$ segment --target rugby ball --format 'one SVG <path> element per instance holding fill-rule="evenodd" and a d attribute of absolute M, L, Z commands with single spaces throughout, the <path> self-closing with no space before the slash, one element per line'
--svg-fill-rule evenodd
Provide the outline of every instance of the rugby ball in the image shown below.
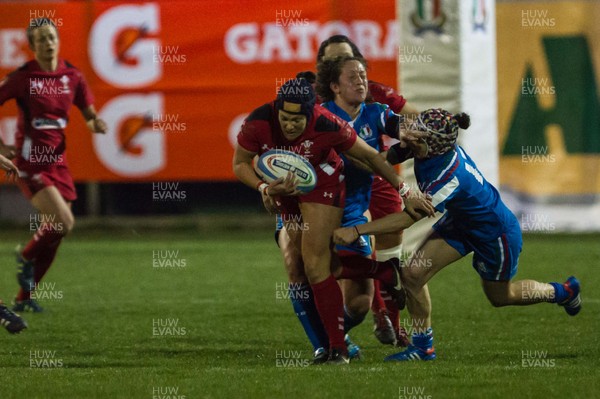
<path fill-rule="evenodd" d="M 304 193 L 308 193 L 314 189 L 317 183 L 317 178 L 315 170 L 311 164 L 303 157 L 293 152 L 274 149 L 266 152 L 261 155 L 256 164 L 256 170 L 264 181 L 269 183 L 281 177 L 285 178 L 289 171 L 293 173 L 298 181 L 298 190 Z"/>

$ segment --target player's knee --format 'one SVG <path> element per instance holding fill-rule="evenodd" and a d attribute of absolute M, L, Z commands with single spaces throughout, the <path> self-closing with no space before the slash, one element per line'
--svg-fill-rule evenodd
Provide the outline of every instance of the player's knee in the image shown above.
<path fill-rule="evenodd" d="M 75 224 L 75 220 L 73 216 L 74 215 L 65 215 L 65 216 L 61 218 L 61 234 L 65 236 L 69 234 L 73 229 Z"/>
<path fill-rule="evenodd" d="M 423 278 L 422 273 L 418 268 L 411 267 L 407 267 L 402 269 L 402 284 L 407 290 L 412 291 L 416 291 L 422 288 L 426 284 Z"/>
<path fill-rule="evenodd" d="M 309 282 L 313 283 L 321 281 L 327 278 L 330 273 L 328 266 L 324 267 L 322 263 L 317 260 L 305 259 L 304 262 L 304 268 L 305 274 L 309 281 Z"/>
<path fill-rule="evenodd" d="M 510 305 L 510 301 L 509 298 L 501 297 L 492 297 L 488 296 L 488 299 L 490 303 L 493 307 L 502 307 Z"/>
<path fill-rule="evenodd" d="M 303 283 L 307 282 L 307 278 L 306 275 L 302 269 L 302 267 L 299 267 L 299 262 L 295 262 L 292 264 L 288 265 L 287 271 L 288 273 L 288 278 L 289 282 L 294 283 Z"/>
<path fill-rule="evenodd" d="M 358 319 L 364 319 L 368 312 L 370 308 L 371 304 L 371 298 L 367 295 L 360 295 L 347 302 L 345 305 L 347 313 L 349 313 L 353 318 Z"/>

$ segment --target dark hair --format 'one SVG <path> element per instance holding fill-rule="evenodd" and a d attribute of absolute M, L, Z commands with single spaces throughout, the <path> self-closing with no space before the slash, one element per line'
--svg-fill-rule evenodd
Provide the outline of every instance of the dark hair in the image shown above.
<path fill-rule="evenodd" d="M 30 46 L 33 46 L 33 39 L 34 31 L 38 28 L 45 26 L 53 26 L 58 36 L 58 30 L 56 26 L 51 19 L 47 18 L 34 18 L 36 19 L 31 19 L 26 31 L 27 36 L 28 40 Z"/>
<path fill-rule="evenodd" d="M 336 57 L 335 59 L 323 61 L 317 64 L 317 81 L 316 90 L 319 96 L 322 96 L 323 102 L 335 100 L 335 94 L 330 87 L 331 83 L 339 83 L 339 79 L 341 75 L 343 66 L 349 61 L 359 61 L 366 69 L 367 64 L 363 57 L 355 57 L 345 56 L 343 57 Z"/>
<path fill-rule="evenodd" d="M 314 72 L 310 71 L 301 71 L 303 72 L 298 72 L 296 76 L 296 79 L 306 79 L 309 83 L 314 84 L 316 81 L 316 76 Z"/>
<path fill-rule="evenodd" d="M 325 52 L 325 49 L 328 45 L 336 43 L 347 43 L 351 47 L 352 51 L 354 57 L 364 58 L 362 54 L 356 45 L 356 44 L 351 41 L 347 36 L 343 35 L 334 35 L 323 41 L 320 45 L 317 55 L 317 60 L 316 58 L 317 63 L 321 62 Z"/>
<path fill-rule="evenodd" d="M 467 114 L 463 112 L 456 114 L 453 116 L 456 121 L 460 129 L 467 129 L 470 125 L 470 116 Z"/>

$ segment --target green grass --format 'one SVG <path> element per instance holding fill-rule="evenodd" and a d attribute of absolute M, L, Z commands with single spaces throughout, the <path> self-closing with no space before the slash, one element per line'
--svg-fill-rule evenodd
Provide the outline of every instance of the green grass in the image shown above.
<path fill-rule="evenodd" d="M 46 309 L 45 314 L 25 314 L 31 328 L 19 336 L 0 333 L 1 398 L 160 398 L 170 389 L 173 398 L 397 398 L 401 397 L 444 398 L 501 398 L 598 397 L 600 371 L 598 336 L 600 308 L 599 276 L 600 248 L 598 235 L 566 236 L 539 235 L 526 237 L 517 278 L 533 278 L 543 281 L 561 280 L 574 273 L 583 283 L 584 311 L 572 319 L 554 305 L 544 304 L 527 307 L 494 309 L 487 303 L 469 257 L 439 273 L 430 284 L 433 306 L 433 319 L 438 360 L 427 363 L 388 364 L 381 361 L 395 349 L 378 344 L 371 333 L 370 318 L 352 332 L 353 339 L 363 348 L 363 360 L 344 367 L 276 367 L 277 351 L 300 351 L 303 360 L 312 357 L 311 349 L 287 300 L 276 298 L 278 286 L 287 280 L 270 231 L 226 232 L 211 235 L 189 232 L 139 233 L 87 234 L 78 231 L 64 242 L 56 262 L 44 281 L 55 284 L 54 292 L 63 294 L 61 299 L 39 301 Z M 25 240 L 26 235 L 3 233 L 0 250 L 4 265 L 0 270 L 0 295 L 9 302 L 16 291 L 12 252 L 14 238 Z M 153 250 L 179 251 L 178 260 L 185 260 L 185 268 L 158 269 L 153 267 Z M 178 336 L 153 336 L 153 323 L 155 319 L 178 321 Z M 523 352 L 545 351 L 550 367 L 523 367 Z M 62 367 L 30 368 L 31 352 L 45 354 L 54 351 L 54 364 L 62 363 Z"/>

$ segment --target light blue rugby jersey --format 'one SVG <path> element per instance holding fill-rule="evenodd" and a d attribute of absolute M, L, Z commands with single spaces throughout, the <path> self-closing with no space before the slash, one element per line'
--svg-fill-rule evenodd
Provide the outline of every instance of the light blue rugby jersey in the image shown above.
<path fill-rule="evenodd" d="M 414 170 L 421 191 L 432 195 L 432 202 L 437 211 L 442 212 L 446 211 L 453 221 L 453 226 L 464 234 L 466 238 L 480 240 L 491 240 L 495 239 L 508 230 L 518 227 L 518 220 L 502 201 L 496 188 L 485 179 L 473 161 L 460 146 L 456 145 L 454 149 L 443 155 L 427 159 L 415 159 Z"/>
<path fill-rule="evenodd" d="M 360 113 L 357 118 L 353 121 L 349 115 L 333 101 L 330 101 L 320 104 L 349 123 L 364 141 L 379 152 L 380 150 L 380 137 L 386 133 L 386 123 L 390 117 L 395 116 L 394 112 L 386 105 L 379 103 L 362 104 Z M 362 215 L 369 207 L 373 177 L 372 174 L 356 166 L 342 155 L 344 163 L 344 171 L 346 186 L 346 202 L 344 214 L 358 214 Z"/>

